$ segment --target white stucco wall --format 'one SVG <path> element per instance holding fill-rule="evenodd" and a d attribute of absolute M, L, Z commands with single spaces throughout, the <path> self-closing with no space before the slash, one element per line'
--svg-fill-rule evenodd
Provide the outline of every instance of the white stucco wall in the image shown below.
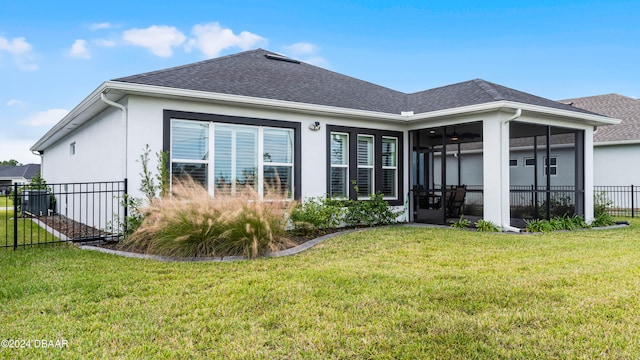
<path fill-rule="evenodd" d="M 551 175 L 551 186 L 571 186 L 575 185 L 575 153 L 574 149 L 562 148 L 552 148 L 550 152 L 551 158 L 556 157 L 557 161 L 557 175 Z M 510 181 L 511 185 L 524 185 L 529 186 L 534 184 L 534 166 L 525 166 L 525 158 L 534 158 L 533 150 L 512 150 L 510 153 L 510 159 L 517 159 L 518 165 L 514 167 L 510 165 Z M 546 177 L 544 169 L 545 164 L 546 150 L 537 150 L 537 178 L 539 186 L 546 186 Z"/>
<path fill-rule="evenodd" d="M 398 125 L 358 120 L 342 119 L 312 114 L 293 113 L 276 109 L 270 110 L 224 105 L 212 103 L 175 100 L 135 96 L 130 96 L 129 101 L 129 156 L 127 172 L 130 194 L 141 197 L 139 190 L 141 168 L 140 163 L 135 161 L 141 154 L 146 144 L 149 144 L 152 153 L 150 157 L 150 167 L 155 170 L 157 165 L 155 153 L 162 150 L 163 142 L 163 110 L 169 110 L 268 119 L 296 122 L 301 124 L 301 161 L 302 165 L 301 182 L 302 198 L 326 195 L 326 125 L 335 125 L 355 127 L 381 129 L 398 131 Z M 408 161 L 404 161 L 404 185 L 405 193 L 408 188 Z M 312 130 L 308 127 L 316 121 L 320 123 L 321 128 L 318 132 Z M 408 148 L 406 136 L 407 132 L 403 131 L 404 153 L 408 155 Z M 404 198 L 404 194 L 400 194 L 400 198 Z"/>
<path fill-rule="evenodd" d="M 594 186 L 621 186 L 640 185 L 640 166 L 637 166 L 640 155 L 640 144 L 602 146 L 597 144 L 594 148 Z"/>
<path fill-rule="evenodd" d="M 104 181 L 117 181 L 123 179 L 124 133 L 123 119 L 120 110 L 113 108 L 108 108 L 93 119 L 45 150 L 42 160 L 42 177 L 49 183 L 91 182 Z M 75 142 L 75 154 L 70 154 L 70 145 Z"/>
<path fill-rule="evenodd" d="M 151 148 L 150 169 L 155 170 L 157 166 L 155 154 L 163 150 L 164 110 L 168 110 L 288 121 L 301 124 L 301 193 L 303 198 L 321 196 L 326 193 L 326 127 L 332 125 L 399 131 L 403 132 L 404 156 L 403 162 L 404 174 L 404 193 L 398 195 L 403 200 L 409 188 L 409 178 L 410 156 L 408 134 L 410 130 L 462 123 L 483 121 L 483 152 L 462 157 L 463 167 L 462 184 L 484 186 L 484 218 L 501 226 L 509 224 L 509 184 L 519 182 L 509 166 L 508 127 L 503 122 L 514 114 L 509 112 L 478 113 L 408 124 L 347 119 L 312 113 L 295 113 L 277 108 L 267 109 L 207 102 L 130 95 L 120 102 L 128 107 L 128 141 L 125 146 L 124 121 L 120 110 L 110 107 L 71 134 L 46 150 L 43 159 L 43 176 L 50 183 L 97 181 L 129 180 L 129 193 L 136 197 L 143 197 L 139 190 L 142 170 L 139 159 L 147 143 Z M 585 152 L 587 219 L 589 219 L 589 202 L 592 197 L 589 174 L 593 169 L 591 150 Z M 517 121 L 556 126 L 567 126 L 566 122 L 538 117 L 524 116 Z M 585 148 L 590 146 L 591 127 L 575 125 L 571 127 L 585 129 Z M 451 177 L 457 179 L 457 166 L 451 164 L 448 183 L 455 183 Z M 320 123 L 321 130 L 311 131 L 308 127 L 316 121 Z M 568 171 L 572 165 L 559 162 L 559 171 Z M 76 145 L 76 155 L 70 155 L 69 146 L 74 141 Z M 606 151 L 600 156 L 606 159 Z"/>

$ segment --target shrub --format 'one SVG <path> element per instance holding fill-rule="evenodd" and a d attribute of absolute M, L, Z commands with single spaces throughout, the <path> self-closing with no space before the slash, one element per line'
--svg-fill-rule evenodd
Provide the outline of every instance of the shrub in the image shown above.
<path fill-rule="evenodd" d="M 402 210 L 395 210 L 390 207 L 388 202 L 383 199 L 383 193 L 371 194 L 369 200 L 352 201 L 350 200 L 342 202 L 347 205 L 346 212 L 343 220 L 347 226 L 356 226 L 363 225 L 368 226 L 387 225 L 393 223 L 395 223 Z"/>
<path fill-rule="evenodd" d="M 528 219 L 530 220 L 525 220 L 526 225 L 525 230 L 527 232 L 549 232 L 553 230 L 552 226 L 548 220 L 544 219 Z"/>
<path fill-rule="evenodd" d="M 591 224 L 592 227 L 602 227 L 615 225 L 615 221 L 611 215 L 605 211 L 604 211 L 595 216 L 594 219 Z"/>
<path fill-rule="evenodd" d="M 607 197 L 606 192 L 602 191 L 598 193 L 594 193 L 594 217 L 596 218 L 602 214 L 607 213 L 607 209 L 613 205 L 613 201 Z"/>
<path fill-rule="evenodd" d="M 451 223 L 451 226 L 458 229 L 465 229 L 469 227 L 470 223 L 471 222 L 467 219 L 464 219 L 463 216 L 460 216 L 460 218 L 458 221 Z"/>
<path fill-rule="evenodd" d="M 475 224 L 475 226 L 478 231 L 489 232 L 499 232 L 500 230 L 497 225 L 489 221 L 483 219 L 479 219 Z"/>
<path fill-rule="evenodd" d="M 210 196 L 204 187 L 192 180 L 188 179 L 174 183 L 171 195 L 160 199 L 154 199 L 147 208 L 143 209 L 145 217 L 139 229 L 123 242 L 122 247 L 126 249 L 162 255 L 182 257 L 191 257 L 243 255 L 249 258 L 255 258 L 268 252 L 278 250 L 293 244 L 284 236 L 287 219 L 295 203 L 280 198 L 267 201 L 260 199 L 258 193 L 250 187 L 239 196 L 219 195 L 214 198 Z"/>
<path fill-rule="evenodd" d="M 290 219 L 295 229 L 303 232 L 321 229 L 337 228 L 340 224 L 342 217 L 346 209 L 338 202 L 325 197 L 317 197 L 315 198 L 310 198 L 299 204 L 293 210 Z"/>

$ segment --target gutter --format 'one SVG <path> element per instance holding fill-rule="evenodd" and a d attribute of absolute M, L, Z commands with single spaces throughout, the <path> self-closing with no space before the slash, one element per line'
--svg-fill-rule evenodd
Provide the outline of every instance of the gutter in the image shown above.
<path fill-rule="evenodd" d="M 515 114 L 507 119 L 501 124 L 500 131 L 500 142 L 501 146 L 502 146 L 507 126 L 510 122 L 519 118 L 522 114 L 522 108 L 517 108 Z M 511 226 L 510 219 L 502 219 L 502 225 L 501 227 L 503 231 L 515 232 L 520 233 L 521 229 Z M 505 155 L 501 148 L 500 154 L 501 160 L 500 166 L 501 180 L 500 179 L 501 184 L 504 184 L 505 172 L 506 172 L 504 164 L 505 162 Z M 501 205 L 504 205 L 504 191 L 502 190 L 500 191 L 501 201 Z M 508 137 L 508 134 L 505 135 Z"/>
<path fill-rule="evenodd" d="M 127 108 L 123 105 L 118 103 L 111 100 L 106 97 L 105 92 L 101 92 L 100 97 L 103 102 L 109 105 L 117 108 L 122 111 L 122 115 L 124 126 L 124 160 L 123 169 L 124 179 L 128 178 L 127 170 L 128 166 L 128 117 Z"/>

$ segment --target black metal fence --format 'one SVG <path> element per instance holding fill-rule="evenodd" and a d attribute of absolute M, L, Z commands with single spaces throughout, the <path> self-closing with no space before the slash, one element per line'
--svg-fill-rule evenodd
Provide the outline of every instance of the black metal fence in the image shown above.
<path fill-rule="evenodd" d="M 640 187 L 633 185 L 628 186 L 594 186 L 594 202 L 596 207 L 600 207 L 605 210 L 610 214 L 614 216 L 625 217 L 634 217 L 639 214 L 640 206 L 639 207 L 640 191 Z"/>
<path fill-rule="evenodd" d="M 575 213 L 575 202 L 578 196 L 582 195 L 582 191 L 576 191 L 575 186 L 562 186 L 540 187 L 536 188 L 532 185 L 528 186 L 512 185 L 510 191 L 511 217 L 516 218 L 550 218 L 555 216 L 572 215 Z"/>
<path fill-rule="evenodd" d="M 34 185 L 13 185 L 0 196 L 0 248 L 11 248 L 15 249 L 36 245 L 66 242 L 115 241 L 125 233 L 125 219 L 127 215 L 125 200 L 127 192 L 127 180 L 122 181 Z"/>

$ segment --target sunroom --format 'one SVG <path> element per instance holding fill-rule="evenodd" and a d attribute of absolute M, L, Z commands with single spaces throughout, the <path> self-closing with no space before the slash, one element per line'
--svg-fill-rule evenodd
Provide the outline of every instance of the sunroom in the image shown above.
<path fill-rule="evenodd" d="M 414 222 L 447 224 L 465 217 L 473 223 L 479 219 L 490 221 L 504 230 L 518 231 L 526 226 L 525 220 L 567 215 L 581 215 L 588 219 L 593 217 L 591 176 L 585 176 L 592 171 L 592 138 L 593 126 L 585 122 L 517 108 L 475 115 L 476 120 L 464 122 L 454 119 L 438 121 L 437 126 L 422 127 L 410 130 L 408 134 L 410 154 L 409 179 L 409 219 Z"/>

